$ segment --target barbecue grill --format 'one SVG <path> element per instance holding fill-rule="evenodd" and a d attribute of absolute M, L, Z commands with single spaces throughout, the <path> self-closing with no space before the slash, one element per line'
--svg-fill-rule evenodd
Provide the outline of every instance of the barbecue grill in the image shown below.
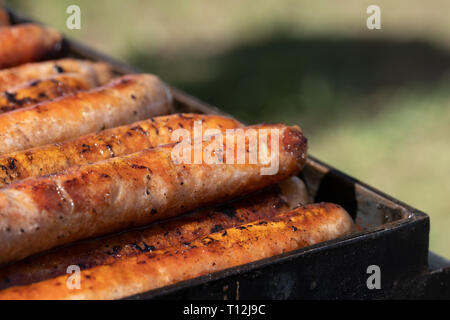
<path fill-rule="evenodd" d="M 129 299 L 344 299 L 417 298 L 450 299 L 450 261 L 443 258 L 429 251 L 429 237 L 430 219 L 426 214 L 373 188 L 310 156 L 306 167 L 300 176 L 306 184 L 312 201 L 319 202 L 323 201 L 336 203 L 344 207 L 354 218 L 358 227 L 357 231 L 345 237 L 311 246 L 259 261 L 189 280 L 134 296 Z M 65 40 L 66 56 L 109 62 L 117 74 L 134 73 L 139 71 L 75 41 Z M 202 102 L 175 88 L 171 88 L 178 112 L 191 112 L 213 114 L 225 114 L 221 110 Z M 371 288 L 366 284 L 371 275 L 370 266 L 379 266 L 381 278 L 381 289 Z M 30 21 L 9 10 L 13 23 Z"/>

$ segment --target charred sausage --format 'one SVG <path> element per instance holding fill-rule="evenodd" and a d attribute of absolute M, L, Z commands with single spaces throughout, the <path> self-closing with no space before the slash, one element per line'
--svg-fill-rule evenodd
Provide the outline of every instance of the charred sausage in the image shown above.
<path fill-rule="evenodd" d="M 113 80 L 109 84 L 88 91 L 80 92 L 65 96 L 58 99 L 0 115 L 0 154 L 10 152 L 23 150 L 51 143 L 63 141 L 89 133 L 121 125 L 127 124 L 154 116 L 170 113 L 172 103 L 170 91 L 155 75 L 143 74 L 126 76 Z"/>
<path fill-rule="evenodd" d="M 349 234 L 353 228 L 353 222 L 350 216 L 342 207 L 332 204 L 322 203 L 298 207 L 291 212 L 283 213 L 270 220 L 261 220 L 223 230 L 195 240 L 188 243 L 130 257 L 107 266 L 101 266 L 81 271 L 80 289 L 74 290 L 67 286 L 68 274 L 30 285 L 15 287 L 0 291 L 0 299 L 119 299 L 218 271 L 259 260 Z"/>
<path fill-rule="evenodd" d="M 183 142 L 145 150 L 127 156 L 114 158 L 88 165 L 73 168 L 58 174 L 36 178 L 31 178 L 0 188 L 0 263 L 16 260 L 47 249 L 79 240 L 110 233 L 128 228 L 142 226 L 155 221 L 169 218 L 209 204 L 220 202 L 253 192 L 297 174 L 305 166 L 307 143 L 300 128 L 281 125 L 262 125 L 245 128 L 244 133 L 256 130 L 271 129 L 267 139 L 259 139 L 259 147 L 278 157 L 278 169 L 271 175 L 260 174 L 268 164 L 261 161 L 254 164 L 227 163 L 225 157 L 219 157 L 220 162 L 203 161 L 199 164 L 180 161 L 173 153 Z M 200 145 L 200 150 L 205 155 L 214 143 Z M 279 146 L 272 145 L 275 129 L 279 134 Z M 234 150 L 235 145 L 227 140 L 225 149 Z M 193 150 L 199 151 L 195 141 Z M 248 142 L 244 149 L 248 151 Z"/>
<path fill-rule="evenodd" d="M 0 155 L 0 187 L 29 177 L 35 177 L 59 172 L 74 166 L 87 164 L 140 151 L 144 149 L 175 142 L 171 140 L 172 131 L 181 128 L 192 131 L 197 120 L 203 131 L 214 128 L 219 128 L 223 130 L 241 127 L 239 122 L 228 117 L 194 114 L 177 114 L 152 118 L 131 124 L 102 131 L 64 142 L 48 145 L 26 150 Z"/>
<path fill-rule="evenodd" d="M 90 78 L 98 85 L 105 85 L 112 77 L 112 70 L 109 64 L 98 62 L 93 62 L 85 60 L 69 59 L 59 59 L 61 60 L 56 60 L 34 63 L 30 63 L 12 68 L 0 70 L 0 91 L 6 91 L 30 81 L 33 81 L 52 76 L 65 73 L 74 73 L 81 74 Z"/>
<path fill-rule="evenodd" d="M 31 81 L 19 86 L 0 93 L 0 113 L 3 113 L 27 107 L 42 102 L 47 101 L 79 91 L 84 91 L 95 87 L 99 84 L 97 82 L 86 74 L 64 73 L 45 78 Z"/>
<path fill-rule="evenodd" d="M 77 265 L 83 270 L 97 266 L 110 264 L 145 252 L 149 252 L 189 242 L 197 238 L 232 227 L 262 219 L 271 219 L 278 214 L 289 210 L 292 203 L 287 203 L 284 199 L 302 196 L 290 193 L 295 190 L 291 189 L 286 193 L 279 186 L 275 185 L 242 199 L 230 202 L 213 208 L 205 209 L 189 214 L 167 222 L 157 223 L 143 229 L 124 233 L 105 238 L 101 238 L 80 243 L 65 247 L 43 254 L 32 257 L 0 269 L 0 289 L 37 282 L 49 279 L 66 273 L 68 266 Z M 287 180 L 290 185 L 300 182 L 296 176 Z"/>
<path fill-rule="evenodd" d="M 54 57 L 58 55 L 62 47 L 62 35 L 56 30 L 52 28 L 42 26 L 35 24 L 22 24 L 0 28 L 0 69 L 16 66 L 24 63 L 37 61 Z"/>
<path fill-rule="evenodd" d="M 10 20 L 9 15 L 7 11 L 0 7 L 0 27 L 9 25 L 10 24 Z"/>

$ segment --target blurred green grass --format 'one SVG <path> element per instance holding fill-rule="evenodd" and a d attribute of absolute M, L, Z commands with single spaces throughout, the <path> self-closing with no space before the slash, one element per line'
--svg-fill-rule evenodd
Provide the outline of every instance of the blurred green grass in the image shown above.
<path fill-rule="evenodd" d="M 431 217 L 431 249 L 449 258 L 450 203 L 446 198 L 450 191 L 450 51 L 450 2 L 442 0 L 428 1 L 376 1 L 382 11 L 382 30 L 370 31 L 365 27 L 366 7 L 373 2 L 352 0 L 343 2 L 278 0 L 274 1 L 173 1 L 61 0 L 15 0 L 6 2 L 26 14 L 62 30 L 68 35 L 143 69 L 157 74 L 170 83 L 250 123 L 281 121 L 302 126 L 310 140 L 310 153 L 340 169 L 428 213 Z M 72 31 L 65 28 L 66 9 L 69 4 L 79 4 L 82 12 L 82 30 Z"/>

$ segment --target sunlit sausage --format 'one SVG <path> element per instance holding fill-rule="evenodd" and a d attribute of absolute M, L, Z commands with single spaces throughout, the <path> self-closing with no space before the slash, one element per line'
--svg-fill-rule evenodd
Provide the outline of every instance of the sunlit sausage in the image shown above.
<path fill-rule="evenodd" d="M 67 286 L 68 274 L 30 285 L 15 287 L 0 291 L 0 299 L 117 299 L 127 297 L 179 282 L 266 258 L 349 234 L 353 228 L 353 222 L 350 216 L 342 207 L 332 204 L 323 203 L 303 206 L 268 220 L 260 220 L 232 228 L 225 229 L 201 238 L 179 245 L 127 258 L 106 266 L 100 266 L 80 272 L 80 289 L 74 290 Z"/>
<path fill-rule="evenodd" d="M 243 126 L 237 121 L 227 117 L 211 115 L 189 114 L 176 114 L 165 116 L 155 117 L 128 125 L 109 129 L 64 142 L 47 145 L 31 149 L 0 155 L 0 187 L 29 177 L 36 177 L 59 172 L 74 166 L 87 164 L 129 154 L 153 147 L 174 142 L 172 138 L 173 131 L 181 128 L 193 132 L 195 123 L 201 123 L 200 127 L 204 131 L 215 128 L 223 130 L 237 128 Z"/>
<path fill-rule="evenodd" d="M 278 168 L 272 175 L 261 174 L 268 164 L 259 160 L 256 164 L 216 162 L 187 163 L 174 157 L 174 151 L 179 144 L 166 145 L 138 152 L 127 156 L 114 158 L 88 165 L 73 168 L 61 173 L 37 178 L 31 178 L 0 188 L 0 263 L 21 259 L 32 254 L 75 241 L 114 232 L 128 228 L 142 226 L 155 221 L 169 218 L 191 210 L 253 192 L 281 181 L 299 173 L 306 163 L 307 142 L 300 128 L 285 126 L 286 125 L 262 125 L 244 128 L 243 133 L 253 130 L 271 129 L 268 139 L 260 139 L 259 147 L 268 151 L 270 155 L 277 156 Z M 279 132 L 279 146 L 272 145 L 275 132 Z M 211 144 L 205 144 L 199 148 L 205 154 L 211 148 Z M 233 143 L 227 143 L 225 148 L 234 148 Z M 193 150 L 197 150 L 196 142 Z"/>
<path fill-rule="evenodd" d="M 4 9 L 0 7 L 0 27 L 9 25 L 10 24 L 10 20 L 9 15 Z"/>
<path fill-rule="evenodd" d="M 147 74 L 139 74 L 125 76 L 114 80 L 104 86 L 87 91 L 80 92 L 62 97 L 58 99 L 0 115 L 0 154 L 27 149 L 51 143 L 63 141 L 91 133 L 155 116 L 170 113 L 172 105 L 171 95 L 168 88 L 155 76 Z"/>
<path fill-rule="evenodd" d="M 98 83 L 86 74 L 64 73 L 45 78 L 31 81 L 13 88 L 6 91 L 0 92 L 0 113 L 4 113 L 31 106 L 38 103 L 47 101 L 73 93 L 90 89 L 97 87 Z"/>
<path fill-rule="evenodd" d="M 109 237 L 105 237 L 80 243 L 54 250 L 48 253 L 35 256 L 0 269 L 0 290 L 8 287 L 28 284 L 52 278 L 66 273 L 69 266 L 76 265 L 82 270 L 97 266 L 110 264 L 146 252 L 150 252 L 185 243 L 212 233 L 261 219 L 271 219 L 277 215 L 290 209 L 291 204 L 286 202 L 285 198 L 293 198 L 303 195 L 289 194 L 295 190 L 282 191 L 279 186 L 275 185 L 253 195 L 212 208 L 205 209 L 165 222 L 153 224 L 141 230 L 131 231 Z M 295 180 L 299 178 L 293 177 L 287 180 Z"/>
<path fill-rule="evenodd" d="M 62 44 L 62 35 L 55 29 L 34 24 L 27 24 L 29 23 L 3 27 L 0 28 L 0 69 L 16 66 L 24 63 L 38 61 L 54 57 L 58 55 L 61 50 Z"/>
<path fill-rule="evenodd" d="M 30 63 L 11 68 L 0 70 L 0 92 L 10 90 L 20 85 L 23 85 L 30 81 L 34 81 L 49 77 L 66 73 L 76 73 L 91 78 L 98 85 L 106 84 L 112 77 L 112 69 L 110 65 L 102 62 L 93 62 L 85 60 L 71 59 L 61 59 L 59 60 L 55 60 L 42 62 Z"/>

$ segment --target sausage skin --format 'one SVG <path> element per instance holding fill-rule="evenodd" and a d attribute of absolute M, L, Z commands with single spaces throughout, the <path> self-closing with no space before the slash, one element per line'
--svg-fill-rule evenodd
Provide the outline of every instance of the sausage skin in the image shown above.
<path fill-rule="evenodd" d="M 137 74 L 122 77 L 114 80 L 104 86 L 87 91 L 79 92 L 54 100 L 11 112 L 0 114 L 0 154 L 27 149 L 47 144 L 63 141 L 89 133 L 94 132 L 121 125 L 127 124 L 150 117 L 170 113 L 172 106 L 172 100 L 169 88 L 155 76 L 147 74 Z"/>
<path fill-rule="evenodd" d="M 61 51 L 62 45 L 62 35 L 56 30 L 52 28 L 42 26 L 35 24 L 27 23 L 17 25 L 4 27 L 0 28 L 0 69 L 16 66 L 24 63 L 38 61 L 54 57 Z"/>
<path fill-rule="evenodd" d="M 66 285 L 68 274 L 34 284 L 9 288 L 0 292 L 0 299 L 120 299 L 179 282 L 259 260 L 347 235 L 353 230 L 353 220 L 343 208 L 334 204 L 322 203 L 302 206 L 269 220 L 261 220 L 220 231 L 184 244 L 134 256 L 108 265 L 81 271 L 81 289 L 72 290 Z"/>
<path fill-rule="evenodd" d="M 4 26 L 8 26 L 10 24 L 10 20 L 8 12 L 4 9 L 0 7 L 0 27 Z"/>
<path fill-rule="evenodd" d="M 63 96 L 80 91 L 90 90 L 100 84 L 86 74 L 64 73 L 45 78 L 31 81 L 19 86 L 0 93 L 0 114 L 31 106 L 38 103 L 51 100 Z"/>
<path fill-rule="evenodd" d="M 279 185 L 274 185 L 242 199 L 233 201 L 213 208 L 204 209 L 164 222 L 154 224 L 139 230 L 131 231 L 109 237 L 96 239 L 57 249 L 48 253 L 31 257 L 0 269 L 0 290 L 8 287 L 29 284 L 49 279 L 66 273 L 68 266 L 77 265 L 83 270 L 97 266 L 110 264 L 144 252 L 149 252 L 163 249 L 170 246 L 179 245 L 221 230 L 262 219 L 270 219 L 281 213 L 289 210 L 291 205 L 284 200 L 295 195 L 283 193 Z"/>
<path fill-rule="evenodd" d="M 95 81 L 99 85 L 103 85 L 110 81 L 113 75 L 111 65 L 101 62 L 93 62 L 85 60 L 69 59 L 64 59 L 26 64 L 12 68 L 0 70 L 0 91 L 6 91 L 30 81 L 34 81 L 40 79 L 53 76 L 64 73 L 75 73 L 87 76 Z"/>
<path fill-rule="evenodd" d="M 306 186 L 304 182 L 300 178 L 296 177 L 292 177 L 291 179 L 288 179 L 279 184 L 280 187 L 285 198 L 283 199 L 289 204 L 291 208 L 297 207 L 299 205 L 305 205 L 310 203 L 309 198 L 309 194 Z"/>
<path fill-rule="evenodd" d="M 102 235 L 129 228 L 142 226 L 155 221 L 170 218 L 203 206 L 228 200 L 244 194 L 250 193 L 281 181 L 299 173 L 306 163 L 307 142 L 300 128 L 295 126 L 289 127 L 281 124 L 246 127 L 243 131 L 262 129 L 279 130 L 279 146 L 277 150 L 271 148 L 271 134 L 266 141 L 259 139 L 260 148 L 267 149 L 272 156 L 278 152 L 279 167 L 274 175 L 262 175 L 260 171 L 268 165 L 263 163 L 245 164 L 210 163 L 203 161 L 199 164 L 189 164 L 173 158 L 173 151 L 182 143 L 162 146 L 141 151 L 127 156 L 114 158 L 88 165 L 73 168 L 61 173 L 37 178 L 31 178 L 0 188 L 0 264 L 24 258 L 32 254 L 79 240 Z M 210 144 L 204 143 L 201 150 L 205 155 L 210 149 Z M 234 144 L 228 143 L 224 148 L 235 148 Z"/>
<path fill-rule="evenodd" d="M 177 115 L 162 116 L 148 119 L 131 124 L 102 131 L 64 142 L 47 145 L 31 149 L 0 155 L 0 187 L 29 177 L 36 177 L 59 172 L 68 169 L 69 167 L 88 164 L 111 158 L 125 155 L 161 145 L 176 142 L 171 139 L 173 130 L 181 128 L 191 131 L 192 133 L 195 121 L 202 122 L 201 127 L 203 131 L 214 128 L 222 130 L 237 128 L 243 126 L 237 121 L 228 117 L 194 114 L 175 114 Z"/>

